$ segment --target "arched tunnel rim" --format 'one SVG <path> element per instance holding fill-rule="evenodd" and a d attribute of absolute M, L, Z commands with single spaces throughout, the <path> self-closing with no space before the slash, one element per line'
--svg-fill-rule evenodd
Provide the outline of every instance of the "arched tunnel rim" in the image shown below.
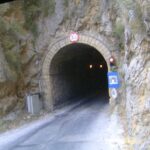
<path fill-rule="evenodd" d="M 51 95 L 51 88 L 50 75 L 50 71 L 49 71 L 52 60 L 56 53 L 61 49 L 66 46 L 71 44 L 71 43 L 68 37 L 65 38 L 56 42 L 52 44 L 48 47 L 48 51 L 45 56 L 42 66 L 42 70 L 41 87 L 41 91 L 44 95 L 44 104 L 45 108 L 49 110 L 53 110 L 53 101 Z M 78 42 L 77 43 L 85 44 L 95 48 L 104 58 L 107 64 L 108 70 L 109 71 L 110 71 L 109 60 L 109 59 L 111 56 L 111 54 L 108 48 L 100 41 L 92 37 L 87 36 L 83 35 L 79 35 L 80 37 Z M 109 92 L 110 94 L 110 91 Z"/>

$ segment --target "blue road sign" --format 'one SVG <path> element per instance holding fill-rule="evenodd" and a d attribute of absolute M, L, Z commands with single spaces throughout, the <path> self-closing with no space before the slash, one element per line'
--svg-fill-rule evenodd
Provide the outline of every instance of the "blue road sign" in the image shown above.
<path fill-rule="evenodd" d="M 120 86 L 119 81 L 118 72 L 108 72 L 108 84 L 109 88 L 119 88 Z"/>

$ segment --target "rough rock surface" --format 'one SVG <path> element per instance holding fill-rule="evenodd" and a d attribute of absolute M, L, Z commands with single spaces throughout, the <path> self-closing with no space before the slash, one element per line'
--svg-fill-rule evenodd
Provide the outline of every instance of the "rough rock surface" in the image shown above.
<path fill-rule="evenodd" d="M 150 137 L 150 75 L 150 4 L 150 0 L 137 0 L 133 1 L 123 0 L 108 1 L 102 0 L 69 0 L 32 0 L 26 3 L 22 0 L 21 1 L 17 0 L 17 1 L 0 5 L 0 87 L 0 99 L 1 105 L 0 114 L 4 114 L 10 112 L 15 107 L 14 103 L 20 103 L 24 104 L 25 95 L 29 92 L 37 92 L 39 89 L 39 82 L 41 71 L 41 64 L 49 44 L 53 42 L 72 31 L 76 31 L 89 34 L 95 37 L 100 37 L 102 41 L 109 44 L 110 50 L 114 55 L 118 56 L 117 60 L 118 70 L 120 74 L 122 82 L 122 86 L 119 92 L 120 94 L 118 101 L 119 110 L 125 119 L 125 126 L 133 149 L 146 150 L 150 149 L 149 145 Z M 9 104 L 4 103 L 9 99 Z"/>
<path fill-rule="evenodd" d="M 125 55 L 123 56 L 124 60 L 124 64 L 122 64 L 123 68 L 120 68 L 122 74 L 124 78 L 123 81 L 123 87 L 120 92 L 126 92 L 122 96 L 124 102 L 122 102 L 122 108 L 125 113 L 126 123 L 129 137 L 129 141 L 132 141 L 131 145 L 133 149 L 147 150 L 150 149 L 149 143 L 150 139 L 150 119 L 149 121 L 150 115 L 150 91 L 149 87 L 150 77 L 149 78 L 150 70 L 150 53 L 149 30 L 149 23 L 148 18 L 145 23 L 145 18 L 149 17 L 150 9 L 150 1 L 137 1 L 137 4 L 129 9 L 128 7 L 126 10 L 128 14 L 129 14 L 125 20 L 125 50 L 124 48 Z M 131 12 L 131 8 L 133 9 Z"/>

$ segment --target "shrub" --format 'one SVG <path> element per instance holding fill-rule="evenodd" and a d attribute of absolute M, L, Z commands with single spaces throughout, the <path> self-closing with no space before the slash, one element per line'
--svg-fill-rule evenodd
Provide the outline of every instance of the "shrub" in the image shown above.
<path fill-rule="evenodd" d="M 28 1 L 24 1 L 23 7 L 23 11 L 26 19 L 25 26 L 25 27 L 33 33 L 33 34 L 35 38 L 38 34 L 38 29 L 37 24 L 38 16 L 39 18 L 40 14 L 43 14 L 45 16 L 52 15 L 50 14 L 54 13 L 55 7 L 55 0 L 32 0 Z"/>
<path fill-rule="evenodd" d="M 5 34 L 3 33 L 7 32 L 8 25 L 6 21 L 1 17 L 0 18 L 0 34 Z"/>
<path fill-rule="evenodd" d="M 69 0 L 64 0 L 64 5 L 66 8 L 69 4 Z"/>
<path fill-rule="evenodd" d="M 118 22 L 117 22 L 114 27 L 113 32 L 113 36 L 117 38 L 118 40 L 118 42 L 119 48 L 123 49 L 124 45 L 124 41 L 123 43 L 124 39 L 124 27 L 122 23 Z"/>
<path fill-rule="evenodd" d="M 12 70 L 13 70 L 17 73 L 19 74 L 21 71 L 21 60 L 19 54 L 15 52 L 11 51 L 5 51 L 5 57 L 8 63 Z"/>
<path fill-rule="evenodd" d="M 1 44 L 4 49 L 5 50 L 9 50 L 13 48 L 16 44 L 16 40 L 14 36 L 13 38 L 13 36 L 9 34 L 9 32 L 5 33 L 4 35 L 0 35 L 1 43 Z"/>
<path fill-rule="evenodd" d="M 114 28 L 113 31 L 113 35 L 117 37 L 122 39 L 124 34 L 124 26 L 119 22 L 120 23 L 116 23 Z"/>

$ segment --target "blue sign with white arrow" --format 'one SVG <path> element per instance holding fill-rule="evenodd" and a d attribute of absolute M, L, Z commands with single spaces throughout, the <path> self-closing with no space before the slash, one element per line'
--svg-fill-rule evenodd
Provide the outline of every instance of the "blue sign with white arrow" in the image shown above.
<path fill-rule="evenodd" d="M 120 86 L 119 81 L 118 72 L 108 72 L 108 84 L 109 88 L 119 88 Z"/>

